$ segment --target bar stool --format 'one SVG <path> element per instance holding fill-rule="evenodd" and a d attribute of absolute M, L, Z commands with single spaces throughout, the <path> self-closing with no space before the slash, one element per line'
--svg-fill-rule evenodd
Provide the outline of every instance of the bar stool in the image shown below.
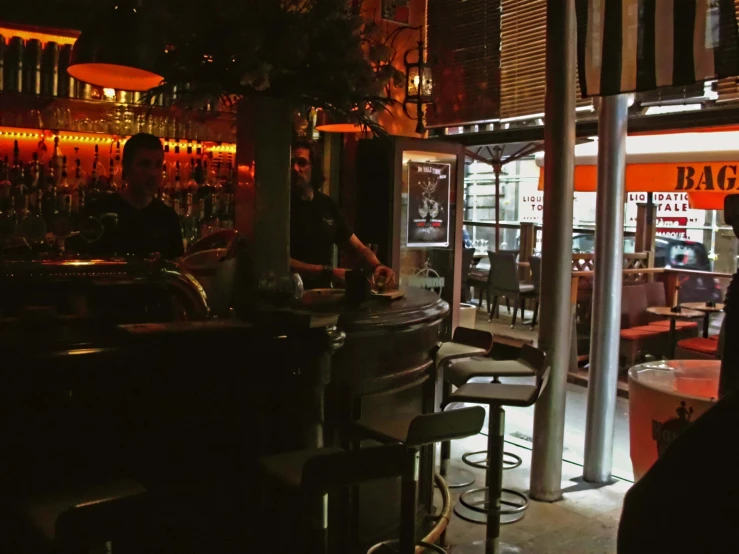
<path fill-rule="evenodd" d="M 329 535 L 328 514 L 329 492 L 374 480 L 401 476 L 407 465 L 406 448 L 398 443 L 376 447 L 364 448 L 350 451 L 332 447 L 304 450 L 262 457 L 259 464 L 263 473 L 289 489 L 300 491 L 307 508 L 308 520 L 307 538 L 308 546 L 300 552 L 316 554 L 327 554 L 329 546 Z"/>
<path fill-rule="evenodd" d="M 545 356 L 544 352 L 529 345 L 523 345 L 521 352 L 517 360 L 493 360 L 489 358 L 474 358 L 453 363 L 444 372 L 443 402 L 449 398 L 452 385 L 459 388 L 473 378 L 478 377 L 492 378 L 492 383 L 500 383 L 500 377 L 531 377 L 536 375 L 543 367 L 545 363 Z M 487 451 L 466 452 L 462 457 L 463 463 L 478 469 L 487 470 Z M 522 463 L 522 458 L 510 452 L 504 452 L 503 470 L 510 470 L 519 467 Z M 480 518 L 474 517 L 475 511 L 468 515 L 463 514 L 455 510 L 460 517 L 474 523 L 484 524 L 487 520 L 484 516 Z M 515 505 L 512 511 L 503 510 L 503 514 L 514 515 L 519 513 Z M 450 452 L 450 448 L 442 449 L 442 454 Z M 516 496 L 516 491 L 503 490 Z M 482 455 L 486 456 L 483 460 L 475 459 Z"/>
<path fill-rule="evenodd" d="M 479 433 L 484 423 L 485 413 L 481 407 L 472 407 L 448 412 L 439 412 L 430 414 L 401 416 L 389 419 L 355 422 L 351 427 L 351 431 L 360 437 L 374 440 L 384 443 L 401 443 L 406 448 L 406 464 L 402 482 L 401 505 L 401 517 L 399 539 L 378 543 L 369 550 L 368 554 L 384 552 L 398 552 L 402 554 L 414 554 L 417 544 L 437 553 L 446 554 L 445 550 L 439 546 L 416 541 L 417 532 L 418 480 L 421 448 L 441 441 L 468 437 Z M 391 550 L 391 545 L 398 545 L 398 550 Z"/>
<path fill-rule="evenodd" d="M 33 540 L 44 544 L 55 553 L 96 554 L 109 552 L 118 539 L 126 539 L 137 527 L 137 522 L 142 520 L 149 501 L 148 493 L 142 485 L 134 481 L 123 480 L 30 498 L 21 500 L 13 511 L 19 516 L 34 536 Z"/>
<path fill-rule="evenodd" d="M 452 361 L 475 356 L 487 356 L 493 348 L 493 336 L 490 332 L 468 328 L 458 327 L 453 334 L 452 342 L 443 342 L 436 355 L 436 363 L 437 371 L 443 374 Z M 468 486 L 476 482 L 473 474 L 467 470 L 450 465 L 450 442 L 445 440 L 442 444 L 442 450 L 440 462 L 440 473 L 445 480 L 449 488 L 460 488 Z"/>
<path fill-rule="evenodd" d="M 549 366 L 545 365 L 536 373 L 536 385 L 527 385 L 492 383 L 467 383 L 455 391 L 443 405 L 455 402 L 483 404 L 489 406 L 488 425 L 488 457 L 489 461 L 486 474 L 486 487 L 465 492 L 462 496 L 469 496 L 476 493 L 484 492 L 487 499 L 474 503 L 465 500 L 467 507 L 487 514 L 486 539 L 471 544 L 452 548 L 453 554 L 496 554 L 516 552 L 519 550 L 499 542 L 502 491 L 504 427 L 505 416 L 503 406 L 528 407 L 535 403 L 546 386 L 549 374 Z M 529 502 L 524 494 L 515 493 L 525 501 L 520 510 L 525 510 Z"/>

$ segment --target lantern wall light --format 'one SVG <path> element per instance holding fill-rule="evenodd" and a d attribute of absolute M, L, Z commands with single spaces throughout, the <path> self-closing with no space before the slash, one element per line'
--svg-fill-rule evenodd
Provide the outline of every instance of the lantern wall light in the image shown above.
<path fill-rule="evenodd" d="M 426 106 L 433 103 L 433 79 L 431 67 L 426 61 L 426 53 L 424 41 L 419 41 L 418 46 L 406 52 L 404 59 L 406 74 L 406 88 L 403 109 L 408 118 L 419 121 L 415 131 L 419 134 L 425 133 L 426 129 L 424 122 Z M 417 51 L 417 61 L 413 62 L 409 61 L 409 55 Z M 416 105 L 416 112 L 414 116 L 409 112 L 408 107 Z"/>

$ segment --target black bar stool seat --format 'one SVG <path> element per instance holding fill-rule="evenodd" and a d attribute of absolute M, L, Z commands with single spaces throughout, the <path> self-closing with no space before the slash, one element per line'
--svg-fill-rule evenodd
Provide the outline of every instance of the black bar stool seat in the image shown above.
<path fill-rule="evenodd" d="M 113 543 L 118 539 L 126 539 L 128 534 L 137 527 L 137 523 L 142 518 L 149 501 L 147 490 L 138 482 L 129 480 L 119 480 L 100 484 L 83 486 L 66 490 L 52 492 L 42 496 L 26 498 L 19 501 L 15 510 L 32 531 L 55 552 L 98 552 L 107 550 L 106 543 Z"/>
<path fill-rule="evenodd" d="M 463 360 L 452 364 L 445 370 L 444 379 L 459 388 L 473 378 L 480 377 L 490 377 L 497 381 L 501 377 L 528 377 L 533 376 L 537 373 L 531 366 L 518 360 L 495 360 L 488 358 L 474 357 L 469 360 Z"/>
<path fill-rule="evenodd" d="M 262 458 L 261 462 L 261 467 L 265 474 L 275 479 L 288 487 L 299 488 L 303 481 L 303 472 L 306 465 L 311 460 L 320 456 L 325 456 L 333 454 L 337 454 L 345 452 L 342 448 L 336 447 L 326 447 L 324 448 L 308 449 L 299 451 L 295 451 L 278 454 Z"/>
<path fill-rule="evenodd" d="M 438 371 L 443 375 L 453 361 L 459 361 L 476 356 L 487 356 L 493 348 L 494 341 L 491 332 L 462 327 L 458 327 L 453 334 L 452 341 L 442 343 L 440 348 L 435 357 Z M 472 473 L 464 469 L 449 464 L 450 454 L 448 441 L 443 441 L 442 446 L 440 473 L 444 478 L 449 488 L 459 488 L 469 486 L 475 482 L 475 478 Z"/>
<path fill-rule="evenodd" d="M 352 425 L 351 430 L 361 437 L 382 442 L 400 442 L 406 449 L 407 462 L 404 470 L 401 499 L 401 522 L 399 539 L 383 542 L 372 547 L 368 554 L 384 552 L 398 552 L 402 554 L 414 554 L 418 545 L 429 551 L 445 554 L 445 550 L 440 546 L 417 541 L 418 479 L 420 468 L 420 448 L 443 441 L 468 437 L 479 433 L 484 423 L 485 411 L 480 407 L 471 407 L 457 410 L 412 416 L 408 415 L 399 415 L 398 417 L 368 420 L 361 420 Z M 396 544 L 397 550 L 393 549 Z"/>
<path fill-rule="evenodd" d="M 446 401 L 451 393 L 452 385 L 460 387 L 473 378 L 485 377 L 493 379 L 493 382 L 499 383 L 501 377 L 528 377 L 535 376 L 537 369 L 542 365 L 544 354 L 539 350 L 528 345 L 524 345 L 518 360 L 496 360 L 480 357 L 457 361 L 449 365 L 444 372 L 443 377 L 442 402 Z M 462 460 L 465 464 L 478 469 L 487 470 L 487 451 L 477 451 L 463 453 Z M 519 456 L 509 452 L 504 452 L 504 469 L 508 470 L 518 468 L 524 461 Z M 451 454 L 451 448 L 449 444 L 442 443 L 442 465 L 448 465 L 448 460 Z M 481 460 L 477 459 L 481 456 L 486 456 Z M 476 523 L 484 523 L 484 519 Z"/>
<path fill-rule="evenodd" d="M 538 393 L 538 387 L 533 385 L 525 385 L 494 383 L 467 383 L 459 388 L 452 394 L 450 399 L 455 402 L 500 405 L 516 407 L 523 407 L 530 406 Z"/>
<path fill-rule="evenodd" d="M 461 386 L 442 403 L 442 408 L 452 403 L 470 403 L 488 405 L 488 441 L 486 477 L 486 484 L 484 488 L 468 490 L 460 496 L 460 503 L 469 509 L 486 515 L 486 540 L 453 549 L 454 554 L 499 554 L 505 552 L 516 552 L 515 548 L 501 544 L 499 540 L 501 523 L 500 516 L 505 513 L 521 513 L 521 518 L 528 505 L 528 500 L 525 495 L 516 491 L 504 490 L 510 495 L 520 498 L 524 502 L 517 506 L 502 499 L 503 489 L 502 485 L 504 450 L 504 406 L 527 407 L 534 404 L 546 385 L 549 373 L 545 355 L 541 352 L 540 364 L 536 372 L 536 384 L 468 383 Z M 477 502 L 470 502 L 471 495 L 484 493 L 484 500 Z M 506 510 L 502 507 L 504 502 L 514 508 Z"/>
<path fill-rule="evenodd" d="M 332 447 L 305 450 L 266 456 L 260 459 L 261 471 L 267 476 L 284 486 L 300 491 L 306 504 L 307 510 L 301 511 L 307 524 L 307 544 L 300 551 L 304 553 L 325 554 L 329 548 L 329 532 L 328 511 L 329 493 L 358 484 L 375 480 L 402 476 L 406 462 L 406 449 L 398 443 L 384 446 L 364 448 L 350 451 Z"/>

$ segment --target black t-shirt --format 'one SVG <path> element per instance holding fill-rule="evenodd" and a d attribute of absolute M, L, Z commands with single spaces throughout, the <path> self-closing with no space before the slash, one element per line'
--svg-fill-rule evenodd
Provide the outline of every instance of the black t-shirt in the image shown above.
<path fill-rule="evenodd" d="M 102 238 L 95 246 L 95 250 L 106 254 L 147 256 L 153 253 L 158 253 L 165 258 L 174 259 L 184 255 L 184 248 L 179 218 L 173 210 L 158 199 L 154 199 L 149 205 L 142 209 L 137 209 L 117 194 L 102 194 L 89 215 L 99 218 L 105 213 L 114 213 L 119 216 L 115 226 L 107 225 Z"/>
<path fill-rule="evenodd" d="M 312 201 L 306 201 L 296 194 L 292 194 L 291 209 L 290 255 L 293 259 L 306 263 L 327 266 L 332 265 L 333 244 L 342 245 L 348 241 L 353 233 L 350 229 L 341 215 L 337 206 L 328 196 L 319 192 L 315 192 Z M 306 282 L 306 278 L 303 276 L 306 287 L 327 286 L 326 282 L 321 284 Z"/>

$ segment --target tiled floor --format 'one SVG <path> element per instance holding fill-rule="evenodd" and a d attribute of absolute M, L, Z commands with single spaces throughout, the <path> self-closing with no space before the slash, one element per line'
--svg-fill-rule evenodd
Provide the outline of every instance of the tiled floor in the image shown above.
<path fill-rule="evenodd" d="M 569 384 L 567 403 L 566 432 L 562 483 L 564 499 L 555 503 L 531 502 L 523 520 L 502 527 L 502 541 L 520 548 L 522 554 L 566 553 L 571 554 L 607 554 L 616 552 L 616 535 L 624 496 L 631 484 L 632 474 L 628 451 L 628 414 L 626 401 L 618 398 L 614 452 L 614 475 L 628 480 L 615 478 L 612 484 L 605 486 L 595 486 L 582 481 L 582 462 L 584 446 L 584 429 L 587 389 Z M 504 472 L 504 487 L 527 493 L 529 486 L 533 409 L 507 409 L 506 414 L 506 450 L 519 455 L 524 463 L 518 468 Z M 448 530 L 448 542 L 454 546 L 484 539 L 485 526 L 466 522 L 454 514 Z M 462 466 L 461 457 L 464 452 L 484 450 L 486 446 L 486 436 L 480 435 L 453 443 L 452 455 L 455 465 L 471 470 L 478 480 L 471 487 L 480 487 L 484 482 L 484 471 Z M 466 489 L 452 489 L 455 505 L 459 494 Z"/>

